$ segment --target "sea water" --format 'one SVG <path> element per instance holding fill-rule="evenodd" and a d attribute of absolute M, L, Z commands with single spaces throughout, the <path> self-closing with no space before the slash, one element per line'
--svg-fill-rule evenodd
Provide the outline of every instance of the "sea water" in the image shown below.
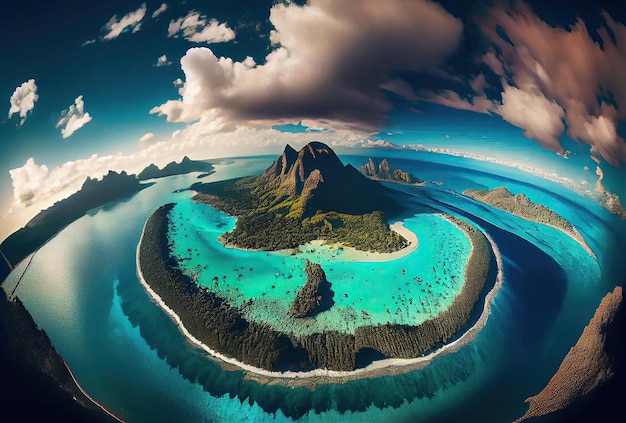
<path fill-rule="evenodd" d="M 487 324 L 471 342 L 455 352 L 437 357 L 427 367 L 409 373 L 319 386 L 313 389 L 263 385 L 247 379 L 242 371 L 225 371 L 214 360 L 188 343 L 168 316 L 151 300 L 136 278 L 135 253 L 144 220 L 159 206 L 168 202 L 189 205 L 190 192 L 173 192 L 198 180 L 195 174 L 165 178 L 127 200 L 113 204 L 75 221 L 36 254 L 16 293 L 71 367 L 83 387 L 105 407 L 130 422 L 207 421 L 282 421 L 297 417 L 309 421 L 511 421 L 525 412 L 524 399 L 541 391 L 589 320 L 603 295 L 619 282 L 619 271 L 623 269 L 616 252 L 626 248 L 624 224 L 588 199 L 547 181 L 511 169 L 458 158 L 446 158 L 445 162 L 392 160 L 391 164 L 412 172 L 418 177 L 440 181 L 443 185 L 429 184 L 425 187 L 393 186 L 415 196 L 415 204 L 425 204 L 431 209 L 458 214 L 482 228 L 494 239 L 504 257 L 504 284 L 494 299 Z M 489 188 L 505 184 L 513 193 L 522 192 L 562 214 L 576 226 L 598 257 L 598 264 L 571 238 L 557 230 L 520 219 L 457 195 L 467 188 Z M 216 173 L 202 180 L 218 180 L 260 172 L 272 162 L 270 158 L 254 158 L 217 166 Z M 380 272 L 378 263 L 357 263 L 362 278 Z M 246 281 L 264 266 L 248 268 L 244 266 Z M 395 264 L 389 263 L 389 274 L 403 280 Z M 4 283 L 10 286 L 19 276 L 17 268 Z M 407 279 L 422 268 L 406 266 Z M 349 307 L 356 297 L 361 291 L 348 291 Z M 281 274 L 283 257 L 272 255 Z M 406 224 L 418 234 L 421 226 Z M 276 281 L 275 272 L 267 274 L 267 279 Z M 229 270 L 227 277 L 234 277 L 234 265 Z M 227 230 L 233 221 L 218 229 Z"/>
<path fill-rule="evenodd" d="M 330 330 L 353 333 L 356 327 L 389 323 L 416 325 L 434 317 L 448 308 L 463 286 L 465 267 L 471 248 L 468 238 L 458 227 L 440 216 L 432 214 L 420 214 L 404 220 L 404 227 L 417 235 L 419 247 L 399 259 L 377 262 L 351 261 L 350 252 L 336 246 L 305 244 L 298 252 L 284 251 L 280 252 L 250 251 L 224 247 L 218 240 L 219 236 L 235 227 L 233 219 L 205 204 L 199 204 L 188 200 L 177 203 L 170 213 L 171 219 L 169 240 L 180 268 L 188 275 L 235 306 L 245 307 L 245 315 L 248 319 L 267 323 L 281 331 L 303 335 Z M 306 281 L 304 269 L 307 259 L 321 264 L 331 285 L 334 306 L 310 319 L 294 319 L 289 317 L 288 310 L 297 293 Z"/>

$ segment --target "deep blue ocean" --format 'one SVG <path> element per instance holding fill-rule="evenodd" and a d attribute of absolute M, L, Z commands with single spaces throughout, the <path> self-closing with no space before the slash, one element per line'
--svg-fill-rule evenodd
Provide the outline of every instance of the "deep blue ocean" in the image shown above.
<path fill-rule="evenodd" d="M 619 252 L 626 250 L 626 224 L 591 200 L 556 183 L 503 166 L 456 157 L 421 152 L 415 159 L 390 158 L 391 167 L 399 167 L 423 179 L 440 182 L 422 187 L 387 184 L 393 188 L 410 193 L 410 206 L 416 211 L 448 211 L 470 220 L 493 238 L 503 255 L 504 284 L 494 299 L 487 324 L 472 341 L 455 352 L 437 357 L 425 368 L 402 374 L 319 386 L 312 389 L 259 384 L 246 378 L 243 371 L 227 371 L 184 338 L 170 318 L 153 302 L 137 280 L 135 254 L 145 219 L 158 207 L 169 202 L 188 202 L 190 191 L 173 192 L 197 182 L 197 174 L 164 178 L 130 198 L 97 210 L 71 224 L 37 253 L 16 292 L 41 327 L 43 327 L 86 391 L 117 416 L 129 422 L 158 422 L 285 421 L 295 419 L 306 421 L 378 421 L 435 422 L 462 421 L 499 422 L 512 421 L 526 412 L 525 399 L 541 391 L 580 334 L 604 295 L 616 285 L 624 283 L 624 265 Z M 522 192 L 532 200 L 544 204 L 573 223 L 596 254 L 597 261 L 569 237 L 559 231 L 509 215 L 459 195 L 466 188 L 492 188 L 503 185 L 514 193 Z M 216 166 L 216 173 L 201 180 L 211 181 L 259 173 L 271 164 L 273 157 L 239 158 Z M 341 156 L 342 160 L 359 167 L 368 157 Z M 25 263 L 21 264 L 4 283 L 10 290 Z"/>

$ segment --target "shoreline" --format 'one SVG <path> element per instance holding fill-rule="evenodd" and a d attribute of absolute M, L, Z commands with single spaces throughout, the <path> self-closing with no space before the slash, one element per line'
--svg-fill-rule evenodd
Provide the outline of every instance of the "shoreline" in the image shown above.
<path fill-rule="evenodd" d="M 340 243 L 328 243 L 324 240 L 314 240 L 300 246 L 305 248 L 310 247 L 318 248 L 323 247 L 331 249 L 334 248 L 342 248 L 343 252 L 341 256 L 342 261 L 351 262 L 383 262 L 395 260 L 406 256 L 415 251 L 419 245 L 419 241 L 417 235 L 405 227 L 403 221 L 397 221 L 390 225 L 390 229 L 394 232 L 400 235 L 406 239 L 409 245 L 397 251 L 387 253 L 383 253 L 359 250 L 353 247 L 344 246 Z M 282 250 L 281 251 L 289 252 L 293 250 Z"/>
<path fill-rule="evenodd" d="M 486 238 L 490 245 L 495 256 L 498 269 L 494 286 L 486 295 L 483 310 L 475 324 L 455 340 L 424 356 L 409 359 L 399 358 L 393 358 L 376 361 L 363 368 L 348 371 L 317 369 L 305 372 L 295 372 L 289 371 L 283 372 L 271 371 L 248 365 L 212 349 L 192 335 L 184 325 L 181 319 L 161 298 L 149 285 L 144 278 L 140 264 L 140 250 L 143 240 L 146 226 L 145 222 L 137 248 L 136 257 L 137 277 L 151 299 L 164 311 L 171 317 L 188 341 L 207 352 L 213 358 L 218 360 L 223 365 L 229 365 L 248 372 L 246 376 L 260 380 L 271 381 L 287 385 L 295 381 L 296 383 L 319 384 L 339 382 L 346 380 L 402 373 L 421 368 L 440 355 L 455 351 L 472 340 L 485 325 L 489 317 L 492 301 L 501 286 L 503 281 L 502 258 L 498 248 L 493 240 L 488 234 L 481 232 Z"/>
<path fill-rule="evenodd" d="M 405 227 L 403 221 L 398 221 L 389 225 L 390 229 L 403 237 L 407 240 L 408 245 L 399 250 L 387 253 L 383 253 L 359 250 L 353 247 L 345 246 L 340 243 L 329 243 L 325 240 L 321 239 L 310 241 L 295 248 L 291 248 L 272 251 L 243 248 L 233 244 L 225 243 L 218 239 L 225 248 L 246 251 L 261 251 L 276 254 L 280 254 L 291 255 L 293 251 L 297 251 L 302 248 L 306 249 L 313 248 L 321 248 L 336 249 L 340 248 L 343 249 L 342 260 L 348 262 L 383 262 L 395 260 L 404 257 L 417 249 L 419 245 L 419 241 L 417 235 Z"/>

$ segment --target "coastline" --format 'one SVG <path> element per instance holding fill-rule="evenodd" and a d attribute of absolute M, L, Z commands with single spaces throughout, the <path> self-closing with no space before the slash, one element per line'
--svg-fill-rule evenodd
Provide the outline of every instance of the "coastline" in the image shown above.
<path fill-rule="evenodd" d="M 388 253 L 383 253 L 358 250 L 353 247 L 345 246 L 339 243 L 328 243 L 323 240 L 315 240 L 307 243 L 302 246 L 306 249 L 309 247 L 317 248 L 321 246 L 332 248 L 342 248 L 343 252 L 341 258 L 343 261 L 352 262 L 383 262 L 395 260 L 403 257 L 411 253 L 417 249 L 419 245 L 419 241 L 417 235 L 405 227 L 401 220 L 390 225 L 391 230 L 405 238 L 408 242 L 407 246 L 399 250 Z M 292 250 L 283 250 L 289 252 Z"/>
<path fill-rule="evenodd" d="M 483 310 L 476 323 L 457 339 L 424 356 L 413 358 L 393 358 L 376 361 L 363 368 L 347 371 L 339 370 L 317 369 L 305 372 L 298 372 L 288 371 L 284 372 L 272 371 L 248 365 L 212 349 L 192 335 L 184 325 L 181 319 L 160 297 L 149 285 L 144 278 L 140 264 L 140 250 L 146 227 L 145 222 L 137 249 L 136 256 L 137 278 L 153 301 L 172 318 L 186 338 L 192 343 L 205 351 L 211 356 L 224 364 L 243 370 L 248 373 L 246 377 L 268 382 L 270 381 L 290 385 L 334 383 L 346 380 L 402 373 L 421 368 L 440 355 L 456 351 L 471 340 L 485 325 L 490 313 L 491 302 L 503 283 L 502 258 L 496 244 L 488 234 L 483 233 L 490 245 L 495 256 L 498 268 L 495 285 L 486 295 Z M 413 247 L 417 249 L 417 241 Z M 406 230 L 403 226 L 400 230 Z"/>
<path fill-rule="evenodd" d="M 340 243 L 329 243 L 325 240 L 314 240 L 301 245 L 299 247 L 273 251 L 270 253 L 291 255 L 293 251 L 302 248 L 306 249 L 323 247 L 330 248 L 343 249 L 342 260 L 348 262 L 383 262 L 395 260 L 403 257 L 411 253 L 417 249 L 419 245 L 419 241 L 417 235 L 405 227 L 403 221 L 397 221 L 388 226 L 391 230 L 405 238 L 409 242 L 407 246 L 397 251 L 386 253 L 359 250 L 353 247 L 345 246 Z M 230 243 L 224 243 L 220 238 L 220 242 L 226 248 L 247 251 L 266 251 L 243 248 Z"/>

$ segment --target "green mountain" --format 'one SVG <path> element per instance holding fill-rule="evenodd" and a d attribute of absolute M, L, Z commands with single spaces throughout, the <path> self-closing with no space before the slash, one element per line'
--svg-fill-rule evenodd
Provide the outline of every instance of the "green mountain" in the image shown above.
<path fill-rule="evenodd" d="M 390 230 L 385 220 L 398 214 L 404 209 L 396 199 L 397 193 L 375 181 L 367 178 L 351 165 L 344 165 L 331 148 L 320 142 L 311 142 L 297 152 L 287 144 L 283 153 L 259 176 L 206 184 L 195 184 L 191 187 L 200 193 L 194 198 L 239 218 L 235 230 L 224 235 L 224 241 L 240 247 L 269 250 L 292 248 L 314 239 L 340 242 L 363 250 L 386 251 L 396 250 L 406 245 L 406 240 Z"/>

